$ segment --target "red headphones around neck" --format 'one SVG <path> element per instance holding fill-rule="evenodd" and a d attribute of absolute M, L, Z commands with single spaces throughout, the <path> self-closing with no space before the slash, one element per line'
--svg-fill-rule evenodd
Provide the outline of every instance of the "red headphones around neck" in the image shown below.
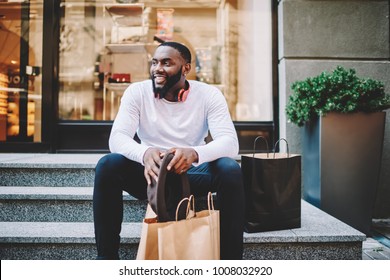
<path fill-rule="evenodd" d="M 180 90 L 177 96 L 177 101 L 182 102 L 186 101 L 187 97 L 189 93 L 190 88 L 189 86 L 187 90 L 183 89 Z"/>

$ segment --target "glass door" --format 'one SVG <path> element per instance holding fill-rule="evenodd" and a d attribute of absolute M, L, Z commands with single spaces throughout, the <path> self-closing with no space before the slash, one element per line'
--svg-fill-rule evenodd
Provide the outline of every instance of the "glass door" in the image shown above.
<path fill-rule="evenodd" d="M 42 63 L 42 42 L 43 0 L 19 1 L 0 1 L 0 144 L 6 142 L 42 142 L 42 123 L 41 119 L 42 107 L 41 73 Z"/>

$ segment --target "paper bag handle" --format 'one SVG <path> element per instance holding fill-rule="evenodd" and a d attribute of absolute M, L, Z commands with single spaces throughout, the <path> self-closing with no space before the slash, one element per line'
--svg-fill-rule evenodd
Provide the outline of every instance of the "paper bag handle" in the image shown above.
<path fill-rule="evenodd" d="M 196 217 L 195 204 L 195 199 L 193 195 L 188 196 L 190 197 L 186 197 L 181 200 L 178 204 L 177 208 L 176 209 L 176 213 L 175 218 L 176 216 L 176 221 L 178 221 L 179 211 L 182 204 L 186 201 L 188 201 L 186 212 L 186 219 Z M 213 196 L 211 192 L 209 192 L 207 198 L 208 207 L 208 211 L 210 212 L 215 210 L 214 205 Z M 190 211 L 193 210 L 193 215 L 190 215 Z"/>
<path fill-rule="evenodd" d="M 208 195 L 208 200 L 207 198 L 208 204 L 208 209 L 209 211 L 213 210 L 214 212 L 214 205 L 213 196 L 211 192 L 209 192 Z"/>
<path fill-rule="evenodd" d="M 208 203 L 208 211 L 210 216 L 211 216 L 213 211 L 215 211 L 214 205 L 213 194 L 210 192 L 209 191 L 207 199 Z"/>
<path fill-rule="evenodd" d="M 195 207 L 195 200 L 193 195 L 188 196 L 190 197 L 186 197 L 181 200 L 178 204 L 176 210 L 176 212 L 175 217 L 177 222 L 179 219 L 179 211 L 182 204 L 183 203 L 186 201 L 188 201 L 187 205 L 186 214 L 186 219 L 195 217 L 196 216 Z M 191 209 L 193 210 L 194 214 L 193 216 L 189 216 Z"/>

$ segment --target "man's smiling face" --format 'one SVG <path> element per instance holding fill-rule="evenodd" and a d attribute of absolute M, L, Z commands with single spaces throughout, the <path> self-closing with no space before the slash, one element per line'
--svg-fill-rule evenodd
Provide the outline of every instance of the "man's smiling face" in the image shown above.
<path fill-rule="evenodd" d="M 151 63 L 150 73 L 152 81 L 154 93 L 159 94 L 160 98 L 164 98 L 167 93 L 171 90 L 175 91 L 179 88 L 178 83 L 182 78 L 185 79 L 182 75 L 183 67 L 185 61 L 177 50 L 171 47 L 167 46 L 163 46 L 157 48 Z"/>

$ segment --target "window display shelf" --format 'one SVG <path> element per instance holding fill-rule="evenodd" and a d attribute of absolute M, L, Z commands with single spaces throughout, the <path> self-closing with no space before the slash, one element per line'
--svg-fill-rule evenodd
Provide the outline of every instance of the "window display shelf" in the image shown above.
<path fill-rule="evenodd" d="M 147 51 L 148 46 L 151 46 L 151 44 L 140 43 L 138 44 L 127 44 L 121 43 L 123 44 L 117 43 L 119 44 L 106 44 L 106 49 L 111 53 L 139 53 Z"/>
<path fill-rule="evenodd" d="M 22 88 L 18 88 L 4 87 L 0 87 L 0 91 L 14 93 L 27 92 L 31 92 L 27 90 Z"/>
<path fill-rule="evenodd" d="M 111 45 L 111 48 L 116 50 L 119 46 L 116 45 L 126 45 L 133 46 L 136 48 L 143 45 L 141 43 L 145 42 L 146 29 L 144 15 L 144 4 L 105 4 L 103 10 L 103 17 L 109 20 L 104 27 L 103 36 L 104 45 Z"/>
<path fill-rule="evenodd" d="M 107 90 L 118 91 L 122 91 L 126 90 L 126 88 L 132 83 L 106 83 L 105 86 Z"/>
<path fill-rule="evenodd" d="M 144 4 L 108 4 L 104 6 L 109 15 L 112 19 L 115 24 L 119 26 L 143 26 L 143 16 Z"/>
<path fill-rule="evenodd" d="M 144 4 L 145 6 L 153 8 L 216 8 L 225 0 L 140 0 L 139 2 Z"/>

